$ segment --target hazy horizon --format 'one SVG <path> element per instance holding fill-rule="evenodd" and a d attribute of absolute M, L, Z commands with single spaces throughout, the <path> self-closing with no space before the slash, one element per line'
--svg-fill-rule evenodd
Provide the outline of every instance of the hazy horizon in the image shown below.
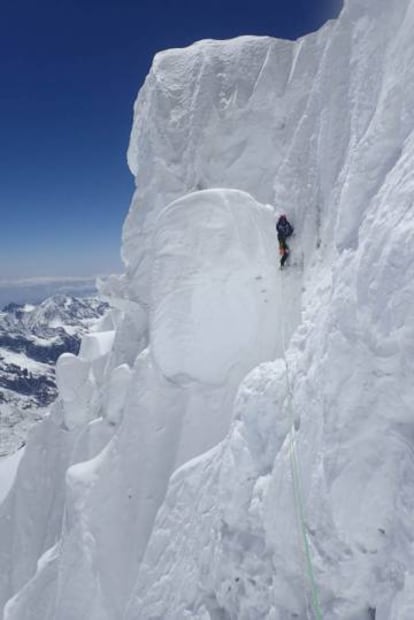
<path fill-rule="evenodd" d="M 26 304 L 36 304 L 40 303 L 47 298 L 57 294 L 65 294 L 77 297 L 93 296 L 97 295 L 96 281 L 98 277 L 104 277 L 110 274 L 98 274 L 87 277 L 65 277 L 61 278 L 51 277 L 41 277 L 0 280 L 0 312 L 8 303 Z"/>

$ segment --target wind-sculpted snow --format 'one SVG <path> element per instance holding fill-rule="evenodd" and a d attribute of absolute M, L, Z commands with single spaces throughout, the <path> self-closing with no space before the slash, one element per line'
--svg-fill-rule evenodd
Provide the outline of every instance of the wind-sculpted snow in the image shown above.
<path fill-rule="evenodd" d="M 217 386 L 228 385 L 236 363 L 252 367 L 252 354 L 258 362 L 272 354 L 273 349 L 269 339 L 277 306 L 275 283 L 276 272 L 272 209 L 262 207 L 246 194 L 235 191 L 210 190 L 191 194 L 165 208 L 158 220 L 153 242 L 153 256 L 150 325 L 152 354 L 163 375 L 171 380 L 185 381 Z"/>
<path fill-rule="evenodd" d="M 215 187 L 243 189 L 262 203 L 273 201 L 276 174 L 286 155 L 293 135 L 306 105 L 306 93 L 311 87 L 323 46 L 324 35 L 312 35 L 301 47 L 291 42 L 265 38 L 243 37 L 227 42 L 203 41 L 183 50 L 171 50 L 156 56 L 150 73 L 138 97 L 128 157 L 130 166 L 136 176 L 138 188 L 124 227 L 123 254 L 136 299 L 145 305 L 149 303 L 148 281 L 150 270 L 152 234 L 157 225 L 159 212 L 170 202 L 192 191 Z"/>
<path fill-rule="evenodd" d="M 117 618 L 121 616 L 148 540 L 156 513 L 164 498 L 171 473 L 179 466 L 217 444 L 225 436 L 230 423 L 232 402 L 242 377 L 262 359 L 274 358 L 277 348 L 278 334 L 272 335 L 272 327 L 280 306 L 276 285 L 277 273 L 272 210 L 241 191 L 219 189 L 193 193 L 173 203 L 161 213 L 152 245 L 151 301 L 146 341 L 150 344 L 138 354 L 132 370 L 126 363 L 113 367 L 117 341 L 113 330 L 104 329 L 83 338 L 79 358 L 67 353 L 58 360 L 57 371 L 61 416 L 50 420 L 68 429 L 91 435 L 81 454 L 93 456 L 91 460 L 79 463 L 74 457 L 66 475 L 65 519 L 62 524 L 62 542 L 42 564 L 33 579 L 8 605 L 6 615 L 10 617 L 34 613 L 52 618 L 63 609 L 69 618 Z M 105 429 L 111 440 L 99 455 L 95 446 Z M 104 418 L 89 427 L 88 422 L 99 416 Z M 95 579 L 96 561 L 100 579 Z M 53 592 L 54 605 L 47 603 Z M 129 311 L 121 299 L 119 305 Z"/>
<path fill-rule="evenodd" d="M 185 620 L 285 620 L 319 616 L 331 620 L 411 620 L 414 607 L 413 517 L 414 513 L 413 401 L 414 316 L 414 130 L 414 2 L 348 0 L 338 21 L 295 43 L 246 36 L 229 42 L 208 41 L 159 54 L 137 100 L 129 157 L 138 185 L 124 229 L 125 276 L 110 279 L 102 288 L 115 309 L 94 338 L 82 345 L 79 358 L 64 356 L 60 362 L 61 398 L 51 416 L 27 446 L 13 489 L 3 504 L 0 543 L 0 573 L 6 620 Z M 295 226 L 290 267 L 278 272 L 272 211 L 285 211 Z M 37 473 L 37 494 L 46 510 L 36 510 L 31 491 L 31 472 Z M 295 444 L 298 464 L 300 496 L 291 448 Z M 304 530 L 309 544 L 310 565 L 306 560 Z M 54 471 L 48 485 L 47 460 Z"/>

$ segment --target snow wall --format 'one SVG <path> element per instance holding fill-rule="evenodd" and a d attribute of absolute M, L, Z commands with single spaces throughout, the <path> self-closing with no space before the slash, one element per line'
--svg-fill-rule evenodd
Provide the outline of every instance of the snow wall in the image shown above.
<path fill-rule="evenodd" d="M 414 350 L 414 2 L 410 0 L 348 0 L 339 19 L 296 42 L 250 37 L 223 42 L 207 41 L 158 54 L 137 100 L 128 158 L 138 186 L 124 227 L 122 251 L 126 272 L 100 287 L 115 309 L 94 333 L 84 339 L 79 356 L 63 355 L 56 370 L 61 395 L 48 419 L 33 431 L 10 493 L 0 507 L 0 598 L 5 620 L 287 620 L 322 617 L 331 620 L 411 620 L 414 616 L 414 384 L 412 377 Z M 290 268 L 278 272 L 274 223 L 279 212 L 286 212 L 296 227 Z M 290 449 L 295 442 L 301 493 L 299 502 Z M 303 523 L 298 523 L 298 503 L 302 504 Z M 305 531 L 311 563 L 306 561 Z"/>

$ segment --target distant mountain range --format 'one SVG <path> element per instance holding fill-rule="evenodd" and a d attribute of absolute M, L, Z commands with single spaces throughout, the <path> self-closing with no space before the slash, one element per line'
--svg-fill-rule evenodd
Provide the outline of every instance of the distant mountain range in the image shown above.
<path fill-rule="evenodd" d="M 53 296 L 86 297 L 96 297 L 97 293 L 96 282 L 98 276 L 89 277 L 65 277 L 61 278 L 45 277 L 18 279 L 0 279 L 0 309 L 11 301 L 21 304 L 27 303 L 34 304 L 39 304 L 44 300 Z"/>
<path fill-rule="evenodd" d="M 55 379 L 55 364 L 59 356 L 65 352 L 78 353 L 82 334 L 88 331 L 103 316 L 109 305 L 95 297 L 80 298 L 63 295 L 55 295 L 36 305 L 9 303 L 0 313 L 0 433 L 4 436 L 6 429 L 10 430 L 14 425 L 27 424 L 42 415 L 38 408 L 44 408 L 54 400 L 57 394 Z M 0 436 L 0 453 L 2 440 Z"/>

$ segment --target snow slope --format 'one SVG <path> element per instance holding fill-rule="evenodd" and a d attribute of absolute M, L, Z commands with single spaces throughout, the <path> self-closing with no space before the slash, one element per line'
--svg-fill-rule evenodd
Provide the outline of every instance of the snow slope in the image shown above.
<path fill-rule="evenodd" d="M 249 36 L 226 42 L 206 41 L 158 55 L 137 100 L 128 160 L 138 185 L 123 232 L 124 275 L 101 285 L 115 309 L 97 333 L 84 339 L 79 356 L 64 355 L 57 366 L 60 400 L 29 442 L 13 488 L 0 509 L 0 588 L 5 620 L 137 620 L 283 620 L 312 617 L 339 620 L 412 620 L 414 608 L 413 486 L 414 220 L 412 205 L 414 186 L 414 1 L 348 0 L 339 19 L 296 43 Z M 278 272 L 274 230 L 275 214 L 285 211 L 296 226 L 290 269 Z"/>

